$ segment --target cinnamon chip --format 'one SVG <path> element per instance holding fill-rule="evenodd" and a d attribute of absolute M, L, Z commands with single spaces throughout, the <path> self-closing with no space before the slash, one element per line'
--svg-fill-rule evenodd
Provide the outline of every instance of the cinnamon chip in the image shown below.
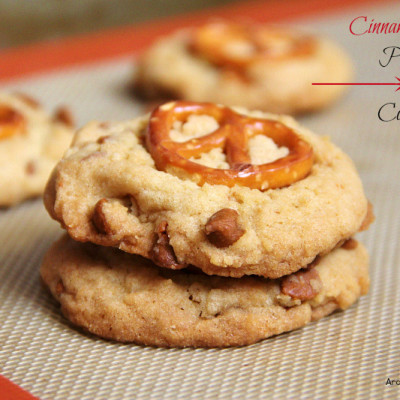
<path fill-rule="evenodd" d="M 56 294 L 58 295 L 62 294 L 65 290 L 65 288 L 62 281 L 60 280 L 57 284 L 55 288 Z"/>
<path fill-rule="evenodd" d="M 97 143 L 99 144 L 103 144 L 110 140 L 111 136 L 109 135 L 105 135 L 107 136 L 101 136 L 101 137 L 97 139 Z"/>
<path fill-rule="evenodd" d="M 291 275 L 287 276 L 282 280 L 281 285 L 281 290 L 283 294 L 288 295 L 293 298 L 298 299 L 302 301 L 309 300 L 313 298 L 319 293 L 322 288 L 322 283 L 320 279 L 319 275 L 316 269 L 312 267 L 304 271 L 300 271 Z"/>
<path fill-rule="evenodd" d="M 36 171 L 36 165 L 35 161 L 31 160 L 32 161 L 27 162 L 25 167 L 25 171 L 27 175 L 34 175 Z"/>
<path fill-rule="evenodd" d="M 30 106 L 34 108 L 39 108 L 40 104 L 39 101 L 38 101 L 32 97 L 24 93 L 18 92 L 16 93 L 15 93 L 20 99 Z"/>
<path fill-rule="evenodd" d="M 205 232 L 209 241 L 215 246 L 219 248 L 227 247 L 231 245 L 237 241 L 245 232 L 239 225 L 237 220 L 239 215 L 237 211 L 229 208 L 224 208 L 212 215 L 208 221 L 205 226 Z"/>
<path fill-rule="evenodd" d="M 358 245 L 358 243 L 355 239 L 351 238 L 350 238 L 343 243 L 342 248 L 346 250 L 351 250 L 355 249 Z"/>
<path fill-rule="evenodd" d="M 167 221 L 162 221 L 159 226 L 157 232 L 158 238 L 153 248 L 151 253 L 151 257 L 154 263 L 159 266 L 176 270 L 177 269 L 181 269 L 186 267 L 186 265 L 178 263 L 174 251 L 172 247 L 169 243 L 169 237 L 167 231 L 168 224 Z"/>
<path fill-rule="evenodd" d="M 54 120 L 58 122 L 60 122 L 70 127 L 74 127 L 75 126 L 75 122 L 71 112 L 68 108 L 64 107 L 59 107 L 56 111 L 54 115 Z"/>
<path fill-rule="evenodd" d="M 375 216 L 373 212 L 373 207 L 372 203 L 368 201 L 367 213 L 359 229 L 360 232 L 368 229 L 371 223 L 372 224 L 374 222 L 375 218 Z"/>
<path fill-rule="evenodd" d="M 97 202 L 94 209 L 94 213 L 92 217 L 92 221 L 97 230 L 101 233 L 106 234 L 111 234 L 113 233 L 108 223 L 105 215 L 104 208 L 109 202 L 107 199 L 103 198 Z"/>

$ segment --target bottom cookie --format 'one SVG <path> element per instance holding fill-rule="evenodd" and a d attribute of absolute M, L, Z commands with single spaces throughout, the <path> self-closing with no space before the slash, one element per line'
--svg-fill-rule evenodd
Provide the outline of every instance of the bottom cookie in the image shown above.
<path fill-rule="evenodd" d="M 369 284 L 367 252 L 361 244 L 353 241 L 351 246 L 345 245 L 320 258 L 307 269 L 280 279 L 272 280 L 259 277 L 228 278 L 206 275 L 196 270 L 173 271 L 157 267 L 146 259 L 109 248 L 76 242 L 64 235 L 50 248 L 43 261 L 41 273 L 44 282 L 61 305 L 62 312 L 70 321 L 90 332 L 105 338 L 125 342 L 166 347 L 225 347 L 251 344 L 273 335 L 296 329 L 333 312 L 337 309 L 346 309 L 362 295 L 367 293 Z"/>

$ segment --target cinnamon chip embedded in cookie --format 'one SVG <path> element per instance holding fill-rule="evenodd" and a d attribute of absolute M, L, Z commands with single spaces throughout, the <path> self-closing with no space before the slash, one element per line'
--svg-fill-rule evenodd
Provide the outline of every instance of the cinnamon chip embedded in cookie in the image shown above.
<path fill-rule="evenodd" d="M 228 147 L 218 143 L 231 140 L 224 130 L 220 136 L 215 134 L 222 125 L 227 129 L 237 129 L 236 117 L 231 121 L 223 121 L 208 111 L 218 106 L 191 105 L 196 112 L 185 111 L 184 117 L 173 120 L 168 126 L 168 140 L 158 147 L 149 135 L 150 127 L 160 126 L 146 116 L 125 122 L 111 124 L 91 123 L 76 134 L 73 144 L 57 167 L 47 186 L 45 204 L 51 216 L 59 221 L 73 239 L 108 246 L 115 246 L 126 252 L 154 259 L 160 266 L 176 268 L 192 264 L 208 274 L 236 277 L 253 274 L 273 278 L 283 277 L 304 268 L 319 255 L 326 254 L 358 231 L 367 214 L 367 203 L 359 177 L 350 159 L 327 139 L 312 133 L 299 125 L 291 118 L 236 108 L 231 111 L 250 127 L 258 126 L 260 134 L 255 135 L 251 128 L 241 137 L 244 143 L 236 143 L 244 167 L 237 170 L 230 164 Z M 311 149 L 312 157 L 306 173 L 296 176 L 297 154 L 291 144 L 283 139 L 289 130 L 297 142 Z M 252 171 L 255 184 L 259 180 L 264 183 L 259 188 L 250 181 L 235 180 L 238 171 L 245 176 Z M 226 185 L 206 179 L 203 173 L 213 177 L 215 172 L 226 176 Z M 160 106 L 161 111 L 168 111 L 189 103 L 173 102 Z M 284 166 L 265 178 L 263 166 L 267 171 L 271 165 Z M 291 178 L 282 186 L 275 186 L 273 182 L 281 181 L 282 176 Z M 180 156 L 172 161 L 168 158 L 171 148 Z M 202 152 L 194 152 L 188 145 L 196 146 L 200 143 Z M 225 221 L 218 213 L 222 210 L 232 210 L 224 214 Z M 213 215 L 217 215 L 219 220 L 209 222 Z M 151 116 L 158 118 L 162 113 L 155 113 Z M 212 138 L 212 146 L 206 141 Z"/>
<path fill-rule="evenodd" d="M 47 180 L 53 167 L 71 143 L 73 130 L 71 118 L 67 124 L 65 120 L 67 114 L 64 112 L 64 120 L 59 118 L 55 121 L 47 114 L 36 100 L 24 94 L 17 93 L 9 94 L 1 92 L 0 97 L 0 206 L 8 206 L 19 202 L 27 198 L 42 194 Z"/>
<path fill-rule="evenodd" d="M 343 93 L 344 86 L 313 86 L 312 82 L 344 82 L 352 78 L 352 66 L 348 56 L 335 44 L 325 38 L 304 34 L 288 28 L 264 25 L 225 22 L 221 21 L 178 32 L 157 41 L 139 58 L 134 80 L 134 87 L 139 88 L 141 96 L 146 95 L 150 98 L 165 98 L 165 92 L 174 94 L 170 99 L 175 100 L 210 101 L 223 104 L 280 113 L 297 113 L 315 110 L 328 106 Z"/>
<path fill-rule="evenodd" d="M 304 271 L 299 271 L 293 274 L 287 276 L 283 278 L 281 286 L 282 293 L 291 297 L 295 299 L 304 300 L 309 300 L 315 297 L 322 289 L 322 284 L 317 270 L 313 266 Z"/>
<path fill-rule="evenodd" d="M 55 112 L 54 116 L 54 120 L 72 128 L 76 125 L 75 124 L 74 118 L 71 112 L 68 108 L 64 107 L 59 107 Z"/>
<path fill-rule="evenodd" d="M 231 245 L 237 241 L 246 232 L 238 225 L 238 214 L 236 210 L 226 208 L 218 211 L 210 217 L 205 226 L 205 232 L 210 242 L 217 247 L 227 247 Z"/>
<path fill-rule="evenodd" d="M 361 243 L 353 250 L 336 249 L 320 259 L 319 263 L 311 269 L 319 278 L 318 288 L 304 297 L 293 298 L 281 289 L 280 280 L 273 280 L 257 277 L 244 277 L 240 279 L 210 276 L 200 273 L 192 273 L 186 270 L 174 271 L 157 267 L 148 260 L 113 249 L 75 242 L 65 235 L 46 254 L 41 269 L 42 278 L 60 304 L 63 314 L 73 323 L 100 337 L 126 342 L 167 347 L 224 347 L 250 344 L 273 335 L 299 328 L 336 310 L 348 308 L 362 295 L 367 293 L 369 285 L 367 253 Z M 296 287 L 300 288 L 301 283 L 298 278 Z"/>
<path fill-rule="evenodd" d="M 172 247 L 169 243 L 169 237 L 167 231 L 168 224 L 165 220 L 160 223 L 157 232 L 157 239 L 152 249 L 151 258 L 156 265 L 166 268 L 169 268 L 175 270 L 184 268 L 188 265 L 178 263 Z"/>

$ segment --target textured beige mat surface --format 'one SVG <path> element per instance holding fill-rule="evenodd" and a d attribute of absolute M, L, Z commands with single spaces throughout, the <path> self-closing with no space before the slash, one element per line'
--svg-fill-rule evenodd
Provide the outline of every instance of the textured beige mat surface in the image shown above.
<path fill-rule="evenodd" d="M 276 337 L 248 347 L 222 350 L 162 349 L 119 344 L 98 339 L 72 328 L 59 312 L 58 306 L 41 286 L 38 271 L 43 254 L 62 230 L 47 216 L 40 200 L 29 201 L 17 207 L 0 211 L 0 373 L 42 399 L 242 399 L 247 398 L 302 399 L 391 399 L 400 398 L 400 386 L 385 385 L 387 378 L 400 379 L 400 275 L 399 271 L 400 255 L 399 237 L 400 223 L 400 121 L 385 123 L 378 120 L 377 111 L 382 104 L 397 101 L 400 109 L 400 92 L 395 93 L 393 86 L 354 87 L 342 101 L 323 113 L 301 118 L 303 123 L 320 134 L 327 134 L 353 158 L 362 177 L 367 195 L 374 205 L 377 219 L 369 231 L 359 236 L 371 253 L 371 292 L 347 312 L 334 314 L 303 329 Z M 124 88 L 131 71 L 131 59 L 121 59 L 111 62 L 88 66 L 12 82 L 1 88 L 23 90 L 38 97 L 49 107 L 61 102 L 69 104 L 82 124 L 92 119 L 121 119 L 133 117 L 141 112 L 141 106 L 132 102 Z M 359 14 L 378 21 L 390 21 L 400 14 L 400 6 L 378 8 L 364 8 L 316 20 L 302 20 L 301 25 L 324 32 L 344 45 L 351 53 L 356 63 L 359 82 L 391 82 L 399 71 L 400 61 L 393 60 L 387 68 L 380 67 L 378 61 L 383 49 L 398 42 L 399 35 L 351 36 L 348 30 L 349 22 Z"/>

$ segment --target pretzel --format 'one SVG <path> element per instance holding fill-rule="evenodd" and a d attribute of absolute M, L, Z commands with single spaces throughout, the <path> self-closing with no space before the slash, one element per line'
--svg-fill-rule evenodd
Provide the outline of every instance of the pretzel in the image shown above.
<path fill-rule="evenodd" d="M 310 145 L 299 137 L 292 129 L 275 120 L 255 118 L 241 115 L 226 107 L 209 103 L 198 103 L 186 101 L 178 101 L 164 104 L 155 109 L 151 115 L 146 134 L 146 141 L 147 147 L 155 162 L 156 167 L 160 170 L 171 172 L 179 176 L 193 180 L 201 186 L 205 183 L 225 185 L 229 187 L 236 185 L 245 186 L 255 189 L 263 190 L 287 186 L 307 176 L 311 169 L 313 162 L 313 151 Z M 219 128 L 209 134 L 183 142 L 173 142 L 170 137 L 170 131 L 175 121 L 185 122 L 189 115 L 210 115 L 219 123 Z M 288 155 L 272 162 L 260 165 L 252 165 L 248 151 L 248 140 L 252 137 L 260 134 L 269 137 L 279 146 L 285 146 L 290 150 Z M 220 169 L 207 167 L 189 160 L 192 157 L 197 158 L 203 153 L 210 151 L 215 148 L 221 148 L 225 153 L 230 169 Z"/>
<path fill-rule="evenodd" d="M 219 66 L 243 68 L 254 62 L 262 60 L 279 60 L 310 55 L 315 49 L 315 43 L 314 39 L 308 36 L 300 36 L 284 30 L 271 27 L 233 24 L 223 23 L 207 24 L 199 28 L 195 31 L 191 39 L 190 46 L 193 51 L 201 55 L 211 62 Z"/>
<path fill-rule="evenodd" d="M 19 112 L 13 108 L 4 104 L 0 104 L 0 139 L 3 139 L 14 135 L 15 134 L 24 132 L 26 122 L 24 116 Z"/>

